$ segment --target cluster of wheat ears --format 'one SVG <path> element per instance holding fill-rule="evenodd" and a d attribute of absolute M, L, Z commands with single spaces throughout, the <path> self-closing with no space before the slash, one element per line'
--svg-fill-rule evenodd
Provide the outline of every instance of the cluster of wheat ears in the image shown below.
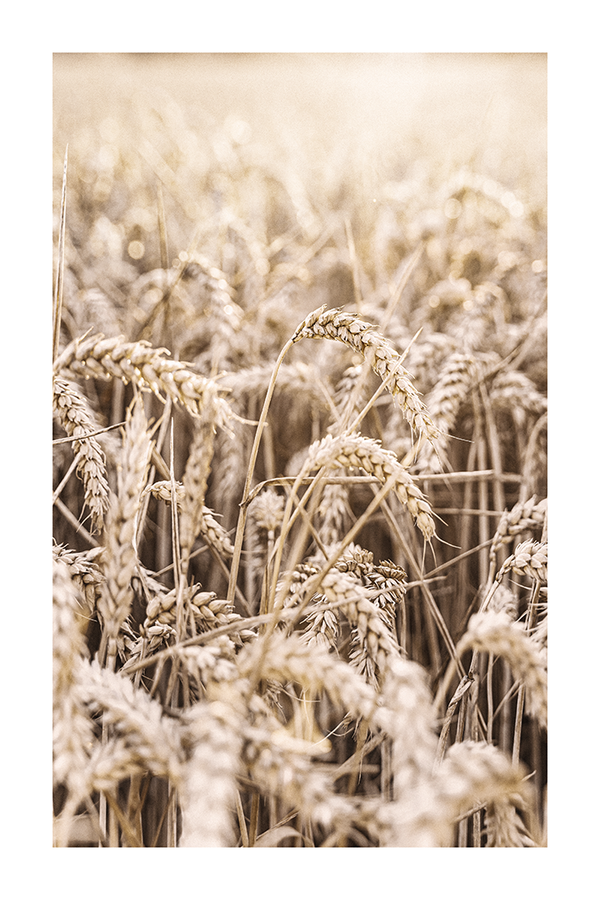
<path fill-rule="evenodd" d="M 206 171 L 206 193 L 221 191 L 217 237 L 198 236 L 173 261 L 161 192 L 156 222 L 160 259 L 153 269 L 126 263 L 106 206 L 120 171 L 72 174 L 66 162 L 57 212 L 53 352 L 54 423 L 53 676 L 55 846 L 542 847 L 546 843 L 547 511 L 546 500 L 545 293 L 540 223 L 506 188 L 465 168 L 440 188 L 407 182 L 382 211 L 361 212 L 334 202 L 319 212 L 298 187 L 244 155 L 230 140 L 229 157 Z M 173 165 L 151 158 L 164 184 L 175 192 Z M 141 244 L 139 222 L 123 226 L 117 236 Z M 252 228 L 242 210 L 253 207 Z"/>

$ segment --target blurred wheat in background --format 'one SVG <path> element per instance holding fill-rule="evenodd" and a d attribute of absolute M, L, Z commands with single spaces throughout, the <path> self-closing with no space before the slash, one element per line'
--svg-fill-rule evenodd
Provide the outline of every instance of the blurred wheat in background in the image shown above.
<path fill-rule="evenodd" d="M 120 54 L 54 57 L 54 350 L 53 354 L 54 838 L 56 846 L 141 847 L 534 847 L 546 844 L 547 650 L 546 56 L 539 54 Z"/>

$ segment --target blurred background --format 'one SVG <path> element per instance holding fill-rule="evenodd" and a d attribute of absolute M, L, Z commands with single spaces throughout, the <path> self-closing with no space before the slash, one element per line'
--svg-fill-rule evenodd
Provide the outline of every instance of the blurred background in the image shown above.
<path fill-rule="evenodd" d="M 479 167 L 500 180 L 526 184 L 531 201 L 544 197 L 546 170 L 546 54 L 500 54 L 276 53 L 266 54 L 54 54 L 54 106 L 56 151 L 61 160 L 67 138 L 74 153 L 82 152 L 91 127 L 110 145 L 124 128 L 148 127 L 150 110 L 160 111 L 179 129 L 182 152 L 205 151 L 219 128 L 239 143 L 255 143 L 265 152 L 283 150 L 297 163 L 317 171 L 326 159 L 332 165 L 351 149 L 374 175 L 402 175 L 404 168 L 428 157 L 435 158 L 441 176 L 461 158 L 465 163 L 476 159 Z M 190 133 L 195 136 L 196 146 L 189 145 Z"/>
<path fill-rule="evenodd" d="M 542 236 L 546 225 L 546 54 L 241 53 L 165 54 L 55 54 L 54 59 L 54 203 L 56 236 L 65 149 L 69 144 L 69 231 L 73 245 L 66 250 L 74 272 L 79 255 L 79 287 L 97 285 L 98 277 L 119 287 L 138 274 L 171 262 L 196 237 L 213 263 L 231 275 L 230 242 L 223 241 L 223 229 L 232 215 L 265 244 L 285 235 L 311 244 L 333 218 L 350 222 L 360 261 L 368 270 L 378 233 L 390 247 L 390 231 L 404 231 L 387 274 L 422 240 L 432 236 L 440 212 L 451 225 L 459 215 L 443 205 L 456 191 L 461 171 L 480 179 L 477 204 L 495 203 Z M 157 204 L 167 233 L 169 259 L 161 259 Z M 473 219 L 466 230 L 477 231 L 480 223 Z M 367 291 L 386 274 L 378 272 Z M 483 210 L 486 229 L 490 210 Z M 101 274 L 94 262 L 103 259 Z"/>

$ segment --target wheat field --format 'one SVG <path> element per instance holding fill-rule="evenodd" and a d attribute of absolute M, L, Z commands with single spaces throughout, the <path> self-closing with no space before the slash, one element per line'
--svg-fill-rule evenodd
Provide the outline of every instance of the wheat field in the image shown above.
<path fill-rule="evenodd" d="M 55 847 L 532 848 L 547 846 L 547 515 L 546 124 L 544 55 L 203 54 L 197 55 L 58 55 L 54 57 L 53 270 L 53 811 Z"/>

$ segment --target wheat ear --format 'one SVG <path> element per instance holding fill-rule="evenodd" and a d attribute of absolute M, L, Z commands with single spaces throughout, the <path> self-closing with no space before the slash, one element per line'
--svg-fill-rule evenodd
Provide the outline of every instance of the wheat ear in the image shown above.
<path fill-rule="evenodd" d="M 294 720 L 285 727 L 270 713 L 262 700 L 255 695 L 251 700 L 252 721 L 245 725 L 243 758 L 256 785 L 268 795 L 281 797 L 286 804 L 306 818 L 318 824 L 328 832 L 338 836 L 345 835 L 355 822 L 362 821 L 368 830 L 374 830 L 372 825 L 362 813 L 361 805 L 353 798 L 349 798 L 337 793 L 330 773 L 315 767 L 311 756 L 319 752 L 320 744 L 298 738 L 294 733 Z"/>
<path fill-rule="evenodd" d="M 531 578 L 542 583 L 547 583 L 547 555 L 548 547 L 547 543 L 541 543 L 531 539 L 517 545 L 514 553 L 503 564 L 495 577 L 498 582 L 509 571 L 527 575 Z"/>
<path fill-rule="evenodd" d="M 187 363 L 165 358 L 166 348 L 155 349 L 147 341 L 125 342 L 122 337 L 105 338 L 101 333 L 85 339 L 76 339 L 67 346 L 56 360 L 54 366 L 55 373 L 70 372 L 85 377 L 95 377 L 107 380 L 114 377 L 135 385 L 143 390 L 151 390 L 159 397 L 166 396 L 179 403 L 194 416 L 200 416 L 206 400 L 207 392 L 214 382 L 190 370 Z M 219 404 L 222 414 L 227 417 L 229 410 L 224 400 L 220 397 Z"/>
<path fill-rule="evenodd" d="M 388 846 L 409 847 L 451 847 L 456 822 L 475 806 L 501 801 L 519 794 L 527 794 L 526 774 L 522 766 L 516 766 L 494 746 L 469 740 L 452 746 L 433 775 L 420 781 L 412 790 L 407 790 L 398 802 L 383 808 L 380 815 L 389 828 L 386 842 Z"/>
<path fill-rule="evenodd" d="M 509 542 L 516 536 L 526 530 L 543 526 L 547 513 L 547 498 L 537 502 L 534 496 L 526 501 L 517 503 L 510 511 L 504 510 L 498 524 L 490 549 L 490 553 L 496 554 L 500 546 Z"/>
<path fill-rule="evenodd" d="M 494 802 L 487 804 L 485 812 L 485 825 L 486 847 L 490 848 L 497 847 L 534 847 L 540 845 L 533 837 L 518 814 L 517 807 L 522 806 L 520 795 L 510 795 L 506 798 L 500 798 Z"/>
<path fill-rule="evenodd" d="M 86 774 L 88 759 L 88 749 L 93 743 L 93 727 L 76 689 L 75 670 L 77 662 L 84 657 L 86 650 L 85 642 L 78 619 L 78 612 L 81 602 L 77 588 L 70 576 L 67 564 L 61 558 L 53 561 L 53 724 L 54 780 L 58 783 L 64 783 L 80 800 L 87 790 Z"/>
<path fill-rule="evenodd" d="M 227 532 L 214 516 L 212 510 L 203 505 L 199 518 L 198 525 L 199 532 L 209 545 L 224 557 L 230 557 L 233 552 L 233 547 Z M 147 494 L 151 494 L 161 500 L 169 504 L 172 498 L 172 487 L 170 481 L 159 481 L 145 488 L 142 497 Z M 175 482 L 175 494 L 178 509 L 181 513 L 186 492 L 183 482 Z"/>
<path fill-rule="evenodd" d="M 103 620 L 103 630 L 99 653 L 100 660 L 114 660 L 116 654 L 118 633 L 129 612 L 133 596 L 131 581 L 137 562 L 137 554 L 134 544 L 136 529 L 136 519 L 141 503 L 141 496 L 149 464 L 150 444 L 142 399 L 138 394 L 128 410 L 118 480 L 117 495 L 112 497 L 105 528 L 105 553 L 102 558 L 102 565 L 106 578 L 102 588 L 98 607 Z"/>
<path fill-rule="evenodd" d="M 528 694 L 531 710 L 543 727 L 547 725 L 547 671 L 545 659 L 537 642 L 528 635 L 520 623 L 512 621 L 506 613 L 489 610 L 478 613 L 471 617 L 466 633 L 457 645 L 457 653 L 460 655 L 468 649 L 489 653 L 506 658 L 516 678 L 523 681 Z"/>
<path fill-rule="evenodd" d="M 214 441 L 219 410 L 217 392 L 212 384 L 206 387 L 202 412 L 196 423 L 195 431 L 183 477 L 183 492 L 179 530 L 183 572 L 187 571 L 191 550 L 202 525 L 204 504 L 214 447 Z"/>
<path fill-rule="evenodd" d="M 81 595 L 82 603 L 78 614 L 83 618 L 89 618 L 95 609 L 100 595 L 101 585 L 104 579 L 102 572 L 97 562 L 98 557 L 102 555 L 104 548 L 96 547 L 88 551 L 77 552 L 69 549 L 62 545 L 53 544 L 53 559 L 61 560 L 67 566 L 70 576 Z"/>
<path fill-rule="evenodd" d="M 439 433 L 411 381 L 408 373 L 401 364 L 401 357 L 388 340 L 375 330 L 374 326 L 361 320 L 357 315 L 338 309 L 327 310 L 324 306 L 309 315 L 290 339 L 295 342 L 305 338 L 324 338 L 342 342 L 363 356 L 374 371 L 383 381 L 387 381 L 387 389 L 397 400 L 411 429 L 416 433 L 425 436 L 430 442 L 435 443 Z"/>
<path fill-rule="evenodd" d="M 90 662 L 83 660 L 76 670 L 77 685 L 79 696 L 93 714 L 101 713 L 104 725 L 111 726 L 112 736 L 118 738 L 127 746 L 139 765 L 147 771 L 170 778 L 177 787 L 180 783 L 184 753 L 179 733 L 173 721 L 164 715 L 161 705 L 144 690 L 135 687 L 127 677 L 100 666 L 97 660 Z"/>
<path fill-rule="evenodd" d="M 433 767 L 437 743 L 436 730 L 436 718 L 426 672 L 417 662 L 395 657 L 388 659 L 388 665 L 382 691 L 381 704 L 374 717 L 374 723 L 392 738 L 392 762 L 394 799 L 399 802 L 406 791 L 430 777 Z"/>
<path fill-rule="evenodd" d="M 182 826 L 180 847 L 229 847 L 234 845 L 235 834 L 233 813 L 237 794 L 236 776 L 241 773 L 242 733 L 244 718 L 239 696 L 232 691 L 221 691 L 217 699 L 196 703 L 185 715 L 185 741 L 192 749 L 184 766 L 181 790 Z"/>
<path fill-rule="evenodd" d="M 435 534 L 435 526 L 432 508 L 410 474 L 399 461 L 394 453 L 381 447 L 379 442 L 356 433 L 342 435 L 335 437 L 328 435 L 310 447 L 302 474 L 316 468 L 323 468 L 335 466 L 349 468 L 362 468 L 367 474 L 375 476 L 383 485 L 392 477 L 394 481 L 394 491 L 403 505 L 408 509 L 426 540 L 431 540 Z"/>
<path fill-rule="evenodd" d="M 240 675 L 254 680 L 270 678 L 284 683 L 288 680 L 294 681 L 311 689 L 326 690 L 333 702 L 356 718 L 371 719 L 377 706 L 377 695 L 374 688 L 367 684 L 359 674 L 344 662 L 333 657 L 325 648 L 305 645 L 299 635 L 293 634 L 286 636 L 278 632 L 264 634 L 238 654 L 238 666 Z M 268 640 L 268 653 L 264 652 Z"/>
<path fill-rule="evenodd" d="M 61 378 L 53 378 L 53 406 L 54 414 L 69 437 L 77 438 L 73 442 L 73 453 L 78 459 L 76 471 L 84 486 L 84 498 L 92 516 L 92 524 L 98 531 L 102 530 L 104 517 L 108 507 L 109 488 L 106 472 L 106 457 L 96 438 L 86 436 L 98 430 L 93 414 L 84 398 L 72 384 Z"/>

